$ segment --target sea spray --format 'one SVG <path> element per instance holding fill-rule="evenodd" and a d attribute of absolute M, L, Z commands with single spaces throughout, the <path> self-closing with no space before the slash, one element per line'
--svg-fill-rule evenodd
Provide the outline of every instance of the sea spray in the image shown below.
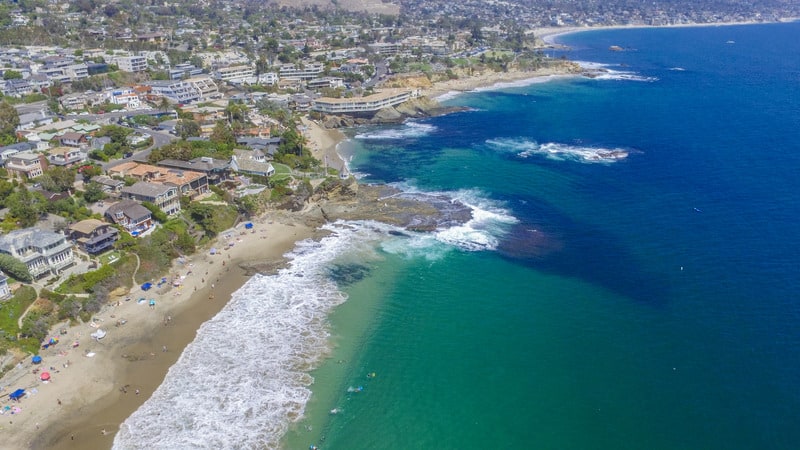
<path fill-rule="evenodd" d="M 627 158 L 632 150 L 620 147 L 613 148 L 573 145 L 551 142 L 541 144 L 524 138 L 515 139 L 511 138 L 488 139 L 486 143 L 490 148 L 501 151 L 514 152 L 519 158 L 526 158 L 536 155 L 542 155 L 551 160 L 566 161 L 574 161 L 586 163 L 593 163 L 610 164 Z"/>
<path fill-rule="evenodd" d="M 384 128 L 368 130 L 355 136 L 356 139 L 365 140 L 395 140 L 415 138 L 426 136 L 436 131 L 436 127 L 425 123 L 414 121 L 406 121 L 401 128 Z"/>
<path fill-rule="evenodd" d="M 198 330 L 197 337 L 185 350 L 152 397 L 124 422 L 113 444 L 116 449 L 145 448 L 276 448 L 291 423 L 302 418 L 313 378 L 307 373 L 316 366 L 328 351 L 328 330 L 326 318 L 331 309 L 346 299 L 327 275 L 325 267 L 343 254 L 366 251 L 374 247 L 373 241 L 384 234 L 369 226 L 336 224 L 327 227 L 334 234 L 319 241 L 301 241 L 288 256 L 291 265 L 273 276 L 254 276 L 237 292 L 221 312 Z"/>
<path fill-rule="evenodd" d="M 419 197 L 449 195 L 452 202 L 457 198 L 472 207 L 474 220 L 456 227 L 444 227 L 434 233 L 407 232 L 391 225 L 375 222 L 337 222 L 324 227 L 333 233 L 319 241 L 303 240 L 287 255 L 291 264 L 274 275 L 252 277 L 220 312 L 200 328 L 194 341 L 188 345 L 161 385 L 147 401 L 123 423 L 114 443 L 116 449 L 145 448 L 276 448 L 289 427 L 303 418 L 313 379 L 309 374 L 329 352 L 328 313 L 347 298 L 336 285 L 343 280 L 332 276 L 333 271 L 356 261 L 360 264 L 380 258 L 380 251 L 414 257 L 434 258 L 450 250 L 485 250 L 495 247 L 500 225 L 515 220 L 476 192 L 426 193 L 417 190 L 404 194 Z"/>

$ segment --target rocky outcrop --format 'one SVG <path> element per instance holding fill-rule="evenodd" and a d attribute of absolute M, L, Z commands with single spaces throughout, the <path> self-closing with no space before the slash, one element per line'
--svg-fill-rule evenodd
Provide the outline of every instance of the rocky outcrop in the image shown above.
<path fill-rule="evenodd" d="M 312 199 L 312 206 L 305 211 L 306 224 L 318 226 L 323 223 L 339 220 L 371 220 L 387 223 L 415 231 L 431 231 L 441 227 L 445 227 L 463 223 L 471 219 L 472 215 L 470 208 L 448 197 L 429 194 L 410 194 L 386 185 L 361 185 L 350 178 L 349 180 L 331 180 L 318 187 Z"/>
<path fill-rule="evenodd" d="M 388 107 L 380 110 L 374 115 L 370 121 L 372 123 L 398 123 L 403 121 L 405 117 L 397 108 L 393 107 Z"/>

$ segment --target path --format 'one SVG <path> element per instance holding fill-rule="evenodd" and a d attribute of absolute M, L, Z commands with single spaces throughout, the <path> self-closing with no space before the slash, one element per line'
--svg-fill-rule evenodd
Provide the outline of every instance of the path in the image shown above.
<path fill-rule="evenodd" d="M 137 260 L 137 264 L 132 275 L 132 284 L 131 291 L 137 284 L 135 277 L 136 275 L 140 266 L 140 260 L 137 253 L 133 253 Z"/>

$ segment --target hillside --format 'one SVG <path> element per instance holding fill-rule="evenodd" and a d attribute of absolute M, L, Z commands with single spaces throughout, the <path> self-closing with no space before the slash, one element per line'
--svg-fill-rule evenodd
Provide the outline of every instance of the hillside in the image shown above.
<path fill-rule="evenodd" d="M 321 8 L 329 8 L 338 7 L 349 11 L 360 12 L 366 12 L 374 14 L 382 14 L 397 15 L 400 9 L 399 5 L 379 0 L 275 0 L 275 3 L 282 6 L 302 8 L 303 7 L 316 5 Z"/>

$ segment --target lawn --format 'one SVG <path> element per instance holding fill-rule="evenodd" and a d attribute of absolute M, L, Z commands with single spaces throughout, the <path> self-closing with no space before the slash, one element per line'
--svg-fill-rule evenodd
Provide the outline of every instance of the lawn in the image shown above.
<path fill-rule="evenodd" d="M 99 258 L 102 265 L 106 265 L 112 263 L 116 261 L 121 257 L 121 253 L 118 251 L 114 251 L 103 254 Z"/>

